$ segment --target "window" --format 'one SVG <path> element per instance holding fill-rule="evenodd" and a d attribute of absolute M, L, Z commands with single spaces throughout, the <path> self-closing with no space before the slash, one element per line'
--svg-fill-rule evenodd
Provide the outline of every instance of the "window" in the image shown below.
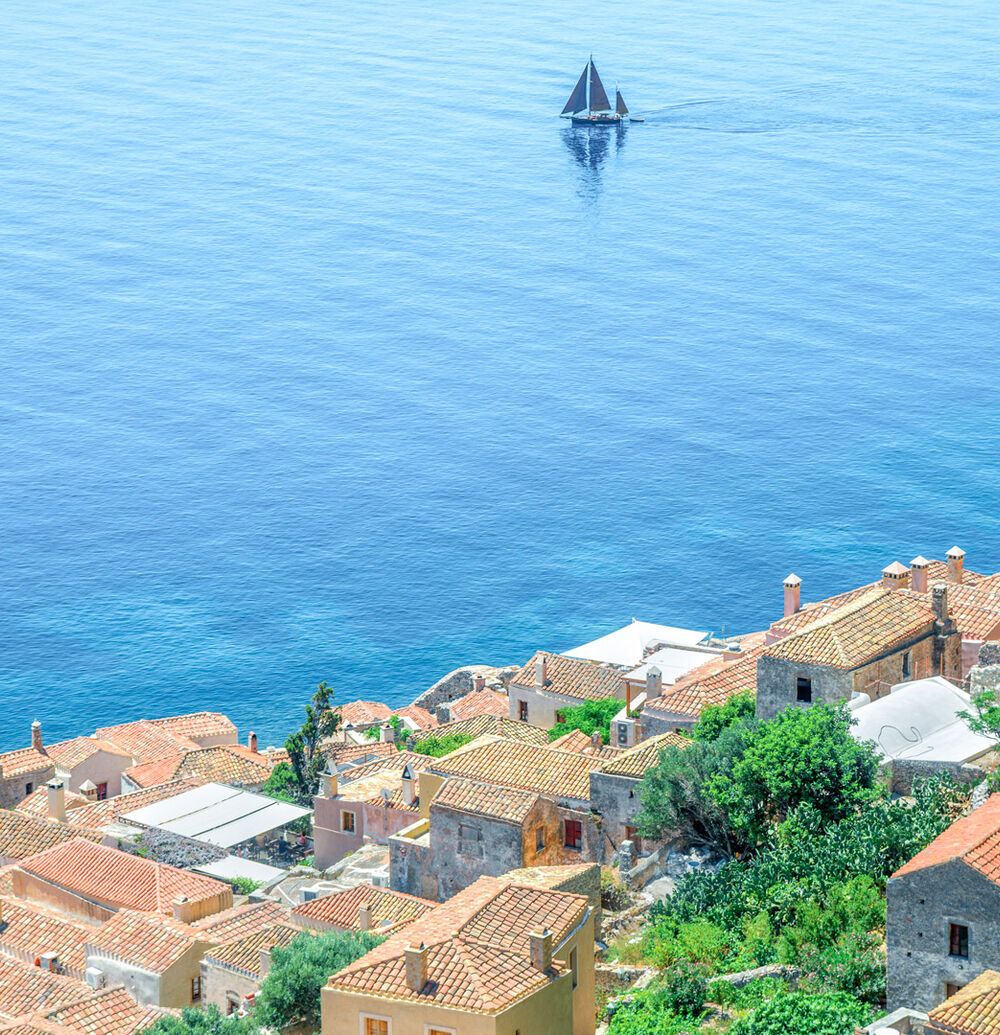
<path fill-rule="evenodd" d="M 968 927 L 963 925 L 955 924 L 950 924 L 950 936 L 949 955 L 956 957 L 968 958 L 969 954 L 968 943 Z"/>
<path fill-rule="evenodd" d="M 107 799 L 108 795 L 108 784 L 104 782 L 97 785 L 96 796 L 97 800 L 102 801 Z"/>
<path fill-rule="evenodd" d="M 796 700 L 800 703 L 812 703 L 812 686 L 811 679 L 803 677 L 798 677 L 796 683 Z"/>
<path fill-rule="evenodd" d="M 231 1016 L 239 1010 L 240 1002 L 240 996 L 236 993 L 232 991 L 227 991 L 226 996 L 226 1012 L 227 1016 Z"/>
<path fill-rule="evenodd" d="M 356 817 L 354 812 L 348 811 L 342 811 L 341 816 L 342 832 L 354 834 L 356 830 Z"/>
<path fill-rule="evenodd" d="M 201 998 L 201 977 L 194 977 L 191 981 L 191 1002 L 199 1002 Z"/>
<path fill-rule="evenodd" d="M 365 1015 L 362 1015 L 361 1022 L 361 1035 L 389 1035 L 390 1031 L 390 1023 L 389 1018 Z"/>
<path fill-rule="evenodd" d="M 535 835 L 535 839 L 536 851 L 542 851 L 545 846 L 545 832 L 543 827 L 540 826 L 536 828 Z"/>
<path fill-rule="evenodd" d="M 524 722 L 528 722 L 528 703 L 525 701 L 518 701 L 518 713 L 519 721 Z"/>
<path fill-rule="evenodd" d="M 910 679 L 911 673 L 911 653 L 908 651 L 903 653 L 902 658 L 902 666 L 901 671 L 903 681 Z"/>
<path fill-rule="evenodd" d="M 449 1028 L 444 1028 L 433 1025 L 425 1025 L 425 1035 L 456 1035 L 455 1029 Z"/>
<path fill-rule="evenodd" d="M 484 857 L 484 849 L 481 830 L 476 826 L 460 822 L 458 830 L 458 854 L 480 858 Z"/>
<path fill-rule="evenodd" d="M 564 821 L 564 845 L 575 850 L 580 850 L 582 846 L 582 822 L 568 819 Z"/>
<path fill-rule="evenodd" d="M 577 949 L 575 948 L 571 950 L 569 958 L 570 968 L 572 976 L 572 987 L 574 990 L 578 987 L 579 979 Z"/>
<path fill-rule="evenodd" d="M 945 988 L 945 998 L 950 998 L 959 992 L 963 986 L 951 983 L 946 983 Z"/>
<path fill-rule="evenodd" d="M 25 796 L 29 795 L 33 792 L 34 786 L 33 782 L 27 782 L 25 785 Z"/>

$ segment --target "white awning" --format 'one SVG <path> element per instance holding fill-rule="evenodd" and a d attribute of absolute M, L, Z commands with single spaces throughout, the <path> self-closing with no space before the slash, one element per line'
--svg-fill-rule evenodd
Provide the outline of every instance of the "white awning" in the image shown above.
<path fill-rule="evenodd" d="M 236 878 L 245 878 L 265 884 L 277 878 L 287 876 L 287 871 L 260 863 L 230 855 L 219 860 L 200 866 L 193 867 L 194 871 L 225 881 L 230 881 Z"/>
<path fill-rule="evenodd" d="M 629 625 L 577 647 L 561 652 L 565 656 L 631 668 L 642 663 L 647 648 L 652 645 L 691 647 L 704 642 L 710 634 L 705 631 L 699 631 L 634 620 Z"/>
<path fill-rule="evenodd" d="M 123 820 L 141 826 L 155 828 L 207 843 L 227 848 L 270 832 L 311 814 L 311 810 L 255 793 L 214 783 L 198 787 L 122 816 Z"/>

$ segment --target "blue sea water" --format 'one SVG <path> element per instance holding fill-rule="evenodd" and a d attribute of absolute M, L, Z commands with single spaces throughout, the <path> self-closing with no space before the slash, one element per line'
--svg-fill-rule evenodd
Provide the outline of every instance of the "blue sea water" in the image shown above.
<path fill-rule="evenodd" d="M 8 0 L 0 33 L 0 646 L 1 747 L 24 743 L 36 715 L 50 740 L 107 722 L 205 707 L 223 710 L 271 743 L 282 739 L 320 678 L 341 694 L 404 702 L 457 664 L 520 662 L 536 647 L 565 648 L 632 618 L 732 631 L 758 628 L 780 609 L 782 576 L 795 569 L 809 599 L 873 578 L 886 563 L 963 545 L 971 568 L 1000 569 L 998 286 L 1000 282 L 1000 11 L 994 1 L 678 0 L 668 3 L 326 2 L 319 0 Z M 555 117 L 592 48 L 600 71 L 648 121 L 617 132 L 573 131 Z"/>

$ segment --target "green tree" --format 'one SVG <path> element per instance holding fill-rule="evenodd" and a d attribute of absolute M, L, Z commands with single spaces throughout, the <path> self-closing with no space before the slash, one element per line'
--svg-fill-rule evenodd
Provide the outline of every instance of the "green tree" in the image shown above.
<path fill-rule="evenodd" d="M 294 780 L 296 801 L 308 802 L 318 792 L 320 774 L 327 763 L 321 744 L 335 733 L 340 721 L 339 713 L 333 707 L 333 692 L 326 682 L 321 682 L 305 708 L 306 718 L 300 729 L 289 736 L 285 743 Z"/>
<path fill-rule="evenodd" d="M 273 798 L 292 803 L 299 802 L 299 785 L 294 771 L 289 763 L 283 761 L 275 765 L 262 788 L 263 793 Z"/>
<path fill-rule="evenodd" d="M 421 754 L 436 757 L 442 757 L 470 742 L 474 739 L 471 734 L 463 733 L 451 733 L 442 735 L 431 735 L 408 745 L 408 750 Z"/>
<path fill-rule="evenodd" d="M 272 951 L 270 969 L 257 996 L 253 1017 L 260 1026 L 279 1030 L 295 1021 L 317 1026 L 320 1022 L 320 992 L 329 977 L 364 955 L 385 939 L 366 932 L 327 932 L 317 935 L 305 931 L 285 947 L 275 947 Z"/>
<path fill-rule="evenodd" d="M 147 1031 L 147 1035 L 256 1035 L 258 1029 L 250 1019 L 233 1016 L 223 1016 L 215 1005 L 202 1009 L 187 1008 L 183 1010 L 179 1016 L 162 1016 Z"/>
<path fill-rule="evenodd" d="M 772 824 L 782 821 L 799 803 L 810 803 L 825 821 L 838 821 L 884 793 L 877 783 L 878 760 L 871 744 L 855 740 L 850 733 L 850 718 L 845 708 L 819 704 L 807 709 L 787 708 L 769 722 L 759 724 L 742 754 L 727 768 L 718 770 L 707 782 L 707 793 L 725 812 L 733 829 L 751 847 L 757 847 L 765 840 Z"/>
<path fill-rule="evenodd" d="M 737 1021 L 730 1029 L 729 1035 L 851 1035 L 857 1026 L 867 1022 L 871 1015 L 871 1008 L 854 1000 L 844 993 L 808 994 L 794 992 L 777 996 L 756 1009 L 747 1017 Z"/>
<path fill-rule="evenodd" d="M 965 719 L 973 731 L 985 736 L 1000 740 L 1000 696 L 995 690 L 985 690 L 973 695 L 971 700 L 976 713 L 960 712 L 961 717 Z"/>
<path fill-rule="evenodd" d="M 692 734 L 694 739 L 702 741 L 715 741 L 725 729 L 738 724 L 756 726 L 755 709 L 755 696 L 748 691 L 734 695 L 722 704 L 707 706 L 702 712 Z"/>
<path fill-rule="evenodd" d="M 594 732 L 600 732 L 604 744 L 608 744 L 610 737 L 610 722 L 625 706 L 625 700 L 613 698 L 596 701 L 586 701 L 581 705 L 560 709 L 557 724 L 548 731 L 548 740 L 553 741 L 575 730 L 579 730 L 591 737 Z"/>

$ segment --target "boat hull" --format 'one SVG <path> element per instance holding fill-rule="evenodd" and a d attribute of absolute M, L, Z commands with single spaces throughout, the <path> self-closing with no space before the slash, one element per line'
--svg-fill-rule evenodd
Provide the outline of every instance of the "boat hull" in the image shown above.
<path fill-rule="evenodd" d="M 624 120 L 622 116 L 615 114 L 605 115 L 572 116 L 572 124 L 575 126 L 613 126 L 621 124 Z"/>

